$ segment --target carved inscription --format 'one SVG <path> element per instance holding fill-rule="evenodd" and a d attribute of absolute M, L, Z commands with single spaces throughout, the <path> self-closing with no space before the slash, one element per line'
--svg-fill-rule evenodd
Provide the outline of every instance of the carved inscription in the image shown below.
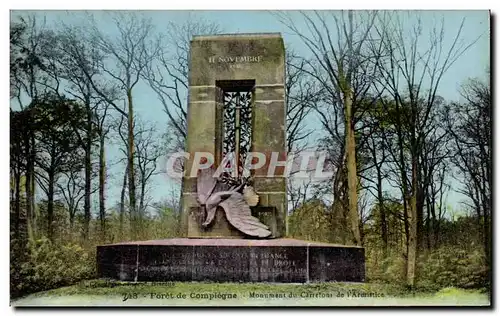
<path fill-rule="evenodd" d="M 262 61 L 262 56 L 260 55 L 258 56 L 214 56 L 208 57 L 208 62 L 211 63 L 257 63 Z"/>
<path fill-rule="evenodd" d="M 243 275 L 247 273 L 254 274 L 285 275 L 304 275 L 306 272 L 304 260 L 298 260 L 289 257 L 288 253 L 283 251 L 277 252 L 243 251 L 192 251 L 190 248 L 188 251 L 178 252 L 174 254 L 167 252 L 150 264 L 148 268 L 151 272 L 182 273 L 191 272 L 202 275 L 218 275 L 222 274 L 237 275 Z"/>
<path fill-rule="evenodd" d="M 232 69 L 240 69 L 244 67 L 244 64 L 253 63 L 259 63 L 263 60 L 263 56 L 259 55 L 260 56 L 214 56 L 208 57 L 208 62 L 211 64 L 219 63 L 222 64 L 228 64 L 229 68 Z"/>

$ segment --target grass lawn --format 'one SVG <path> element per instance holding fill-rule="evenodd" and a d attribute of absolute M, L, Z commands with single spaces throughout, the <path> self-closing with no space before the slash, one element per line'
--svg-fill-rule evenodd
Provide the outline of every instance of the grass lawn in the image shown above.
<path fill-rule="evenodd" d="M 412 292 L 396 286 L 370 283 L 342 283 L 296 284 L 242 283 L 199 283 L 195 282 L 149 283 L 131 283 L 109 282 L 97 280 L 83 282 L 77 285 L 37 293 L 21 298 L 12 300 L 10 305 L 17 306 L 420 306 L 490 306 L 489 295 L 478 290 L 465 290 L 453 288 L 444 289 L 438 292 Z"/>

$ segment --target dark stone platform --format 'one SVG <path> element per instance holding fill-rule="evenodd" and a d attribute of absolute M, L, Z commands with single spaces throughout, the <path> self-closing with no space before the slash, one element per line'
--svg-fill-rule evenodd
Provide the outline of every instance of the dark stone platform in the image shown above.
<path fill-rule="evenodd" d="M 119 243 L 97 247 L 97 269 L 99 277 L 124 281 L 206 281 L 229 282 L 271 282 L 294 283 L 340 281 L 338 282 L 365 282 L 365 267 L 364 248 L 282 238 L 263 240 L 239 239 L 205 239 L 173 238 L 171 239 Z"/>

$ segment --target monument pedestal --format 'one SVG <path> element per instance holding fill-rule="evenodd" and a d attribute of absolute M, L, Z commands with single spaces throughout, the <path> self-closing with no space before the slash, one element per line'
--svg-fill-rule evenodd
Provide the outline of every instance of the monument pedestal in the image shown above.
<path fill-rule="evenodd" d="M 121 243 L 97 246 L 97 269 L 99 277 L 123 281 L 204 281 L 227 282 L 269 282 L 292 283 L 321 282 L 365 282 L 365 269 L 364 248 L 305 241 L 285 238 L 260 240 L 252 239 L 207 239 L 173 238 L 169 239 Z"/>

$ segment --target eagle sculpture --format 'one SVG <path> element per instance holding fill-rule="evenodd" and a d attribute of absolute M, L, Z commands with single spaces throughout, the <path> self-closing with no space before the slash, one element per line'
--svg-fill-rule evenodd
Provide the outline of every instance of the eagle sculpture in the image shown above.
<path fill-rule="evenodd" d="M 272 235 L 268 227 L 262 223 L 255 217 L 251 215 L 250 206 L 255 206 L 258 202 L 258 196 L 251 186 L 246 185 L 246 181 L 241 181 L 241 185 L 234 181 L 223 181 L 213 176 L 215 172 L 212 168 L 200 170 L 197 179 L 197 200 L 201 207 L 205 212 L 206 216 L 205 220 L 202 224 L 203 228 L 209 226 L 214 220 L 218 205 L 223 208 L 227 219 L 232 226 L 247 235 L 255 237 L 264 238 Z"/>

